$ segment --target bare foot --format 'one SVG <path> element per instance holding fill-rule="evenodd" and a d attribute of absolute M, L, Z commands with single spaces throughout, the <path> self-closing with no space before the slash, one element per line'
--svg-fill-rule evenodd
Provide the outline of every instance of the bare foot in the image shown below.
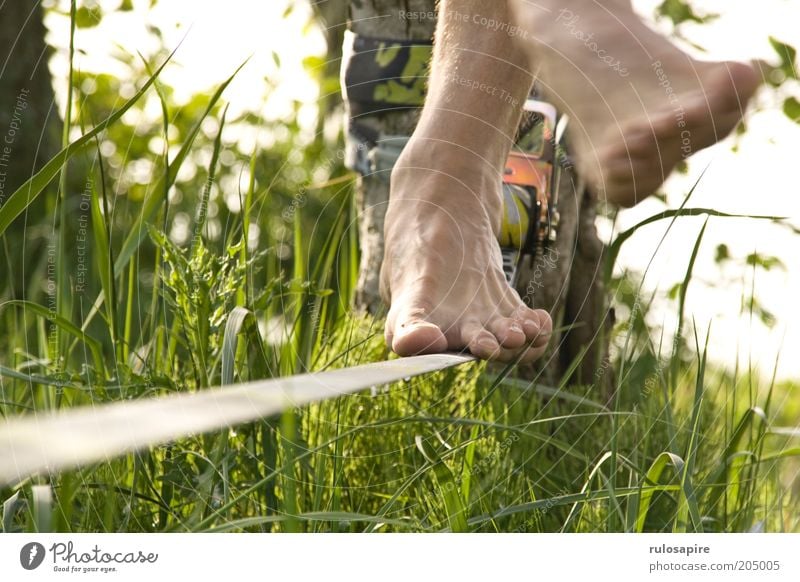
<path fill-rule="evenodd" d="M 681 160 L 725 137 L 739 122 L 749 99 L 759 84 L 760 77 L 750 65 L 731 62 L 702 62 L 692 58 L 642 22 L 626 0 L 585 1 L 581 0 L 512 0 L 510 4 L 524 33 L 518 35 L 549 98 L 571 117 L 570 145 L 574 152 L 579 171 L 595 194 L 618 204 L 629 206 L 652 194 Z"/>
<path fill-rule="evenodd" d="M 447 162 L 441 148 L 427 151 L 422 139 L 416 139 L 406 147 L 392 174 L 391 196 L 385 224 L 386 251 L 381 276 L 381 285 L 385 300 L 391 305 L 385 331 L 387 343 L 399 356 L 466 349 L 478 357 L 508 361 L 522 354 L 521 361 L 533 361 L 543 354 L 552 329 L 551 319 L 545 311 L 529 309 L 506 281 L 501 266 L 500 250 L 495 235 L 500 224 L 500 175 L 467 166 L 457 159 Z"/>

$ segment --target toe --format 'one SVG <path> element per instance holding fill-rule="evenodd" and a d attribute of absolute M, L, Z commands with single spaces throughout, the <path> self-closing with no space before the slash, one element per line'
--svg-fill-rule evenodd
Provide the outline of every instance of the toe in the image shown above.
<path fill-rule="evenodd" d="M 716 86 L 721 87 L 721 90 L 713 94 L 714 105 L 720 108 L 720 112 L 735 111 L 743 113 L 751 96 L 762 81 L 759 71 L 750 64 L 729 61 L 724 63 L 724 69 L 720 68 L 712 82 Z"/>
<path fill-rule="evenodd" d="M 462 327 L 461 332 L 461 340 L 463 345 L 475 356 L 483 359 L 496 359 L 501 350 L 501 348 L 494 334 L 481 325 L 478 321 L 465 323 Z"/>
<path fill-rule="evenodd" d="M 448 350 L 448 343 L 442 330 L 435 324 L 428 321 L 419 314 L 420 310 L 402 310 L 397 316 L 393 312 L 387 320 L 385 335 L 387 343 L 395 353 L 401 356 L 407 356 L 421 354 L 442 352 Z"/>
<path fill-rule="evenodd" d="M 526 341 L 526 335 L 520 322 L 515 318 L 498 317 L 492 320 L 487 327 L 496 338 L 501 347 L 514 349 L 522 347 Z"/>
<path fill-rule="evenodd" d="M 546 351 L 547 346 L 545 344 L 538 346 L 533 345 L 520 349 L 515 349 L 499 348 L 494 354 L 492 359 L 499 362 L 506 363 L 514 362 L 521 365 L 535 362 L 543 356 Z"/>
<path fill-rule="evenodd" d="M 645 186 L 653 182 L 655 187 L 664 181 L 666 176 L 672 168 L 664 166 L 661 156 L 653 156 L 649 159 L 638 159 L 616 160 L 608 163 L 606 167 L 606 180 L 611 184 L 615 185 L 626 184 L 635 182 L 640 190 Z"/>
<path fill-rule="evenodd" d="M 546 351 L 548 343 L 552 333 L 552 321 L 549 314 L 543 310 L 534 310 L 528 309 L 519 315 L 525 319 L 522 325 L 526 338 L 523 343 L 515 347 L 511 347 L 495 342 L 492 351 L 486 356 L 479 356 L 505 363 L 516 362 L 520 364 L 528 364 L 540 359 Z M 480 337 L 482 342 L 486 338 L 488 330 L 482 330 Z M 491 349 L 491 340 L 487 340 L 486 349 Z"/>
<path fill-rule="evenodd" d="M 543 350 L 547 345 L 551 337 L 553 328 L 552 319 L 547 311 L 543 310 L 536 310 L 536 312 L 539 317 L 540 326 L 538 332 L 533 340 L 532 347 L 537 349 L 541 348 Z"/>
<path fill-rule="evenodd" d="M 527 364 L 532 363 L 538 360 L 543 356 L 545 352 L 547 347 L 546 342 L 544 345 L 536 346 L 535 345 L 527 348 L 520 358 L 518 364 Z"/>
<path fill-rule="evenodd" d="M 524 331 L 527 343 L 535 340 L 540 334 L 543 328 L 543 324 L 550 326 L 550 316 L 546 311 L 539 309 L 531 309 L 523 306 L 519 311 L 516 317 L 520 321 Z"/>
<path fill-rule="evenodd" d="M 437 353 L 446 351 L 448 347 L 446 338 L 439 327 L 432 323 L 421 321 L 414 321 L 397 330 L 392 335 L 392 350 L 399 355 L 404 356 L 431 353 Z"/>

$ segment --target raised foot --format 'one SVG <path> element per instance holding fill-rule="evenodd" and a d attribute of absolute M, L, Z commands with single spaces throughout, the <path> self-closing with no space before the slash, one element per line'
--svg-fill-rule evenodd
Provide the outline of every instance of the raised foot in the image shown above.
<path fill-rule="evenodd" d="M 569 138 L 579 172 L 596 195 L 613 203 L 628 206 L 635 204 L 656 190 L 681 160 L 725 137 L 740 121 L 748 101 L 762 79 L 753 66 L 731 62 L 705 62 L 694 59 L 647 26 L 624 0 L 585 2 L 581 0 L 542 0 L 534 4 L 523 0 L 512 0 L 515 19 L 531 33 L 523 44 L 538 73 L 538 78 L 548 98 L 571 117 Z"/>

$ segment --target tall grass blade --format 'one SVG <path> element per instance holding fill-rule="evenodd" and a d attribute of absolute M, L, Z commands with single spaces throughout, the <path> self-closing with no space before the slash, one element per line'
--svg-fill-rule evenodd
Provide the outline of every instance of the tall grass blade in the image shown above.
<path fill-rule="evenodd" d="M 455 533 L 463 533 L 469 531 L 467 521 L 466 508 L 464 504 L 457 484 L 452 473 L 432 446 L 427 441 L 418 435 L 414 437 L 416 446 L 431 465 L 443 498 L 450 530 Z"/>
<path fill-rule="evenodd" d="M 258 324 L 255 314 L 246 308 L 236 306 L 228 317 L 225 328 L 222 350 L 221 361 L 222 368 L 221 377 L 222 385 L 230 385 L 234 383 L 235 366 L 237 355 L 239 351 L 239 335 L 243 332 L 247 332 L 250 338 L 266 365 L 266 352 L 258 328 Z"/>
<path fill-rule="evenodd" d="M 122 107 L 110 115 L 91 130 L 64 148 L 43 166 L 41 170 L 32 176 L 13 193 L 0 208 L 0 236 L 4 233 L 8 227 L 42 192 L 61 170 L 65 163 L 81 152 L 91 144 L 92 139 L 118 120 L 143 96 L 172 57 L 173 52 L 156 70 L 155 75 L 150 77 L 133 97 L 124 103 Z"/>
<path fill-rule="evenodd" d="M 15 517 L 21 508 L 25 506 L 26 503 L 24 499 L 21 495 L 21 491 L 17 490 L 8 498 L 3 503 L 3 508 L 2 529 L 3 533 L 13 533 L 20 530 L 14 524 Z"/>
<path fill-rule="evenodd" d="M 694 475 L 694 469 L 701 436 L 700 426 L 701 410 L 704 398 L 704 388 L 707 352 L 708 343 L 710 336 L 710 325 L 708 327 L 704 350 L 700 350 L 695 326 L 695 340 L 698 356 L 698 368 L 696 376 L 695 391 L 692 410 L 690 439 L 684 456 L 685 462 L 681 476 L 681 487 L 673 530 L 676 533 L 686 533 L 690 518 L 695 532 L 703 532 L 703 526 L 697 499 L 692 482 Z"/>
<path fill-rule="evenodd" d="M 248 61 L 244 61 L 229 78 L 220 85 L 212 96 L 203 113 L 189 132 L 185 140 L 165 174 L 154 187 L 150 195 L 146 197 L 140 213 L 130 230 L 130 234 L 126 238 L 116 259 L 114 269 L 115 276 L 119 277 L 138 247 L 148 234 L 146 225 L 152 222 L 159 209 L 163 205 L 165 193 L 174 182 L 182 164 L 190 153 L 196 137 L 201 128 L 202 122 L 211 112 L 224 91 Z"/>
<path fill-rule="evenodd" d="M 732 218 L 746 218 L 778 222 L 785 221 L 787 217 L 763 215 L 734 214 L 706 208 L 685 208 L 683 206 L 677 209 L 669 209 L 654 215 L 644 220 L 627 230 L 620 233 L 608 247 L 607 252 L 607 261 L 605 267 L 605 280 L 609 281 L 615 263 L 620 251 L 622 244 L 635 234 L 638 229 L 658 221 L 669 218 L 675 219 L 681 217 L 705 215 L 713 217 Z M 688 197 L 684 202 L 688 201 Z"/>
<path fill-rule="evenodd" d="M 102 378 L 105 374 L 105 368 L 102 353 L 102 347 L 100 342 L 86 334 L 79 328 L 72 323 L 54 314 L 46 307 L 29 301 L 19 300 L 11 300 L 0 304 L 0 310 L 6 307 L 19 307 L 25 310 L 29 310 L 57 327 L 62 331 L 68 333 L 84 343 L 91 353 L 95 370 Z"/>
<path fill-rule="evenodd" d="M 661 476 L 667 465 L 672 465 L 676 473 L 681 474 L 685 464 L 682 458 L 675 454 L 665 451 L 658 455 L 648 470 L 642 483 L 639 496 L 636 499 L 638 500 L 636 514 L 635 533 L 643 533 L 652 498 L 655 491 L 651 486 L 660 484 Z"/>

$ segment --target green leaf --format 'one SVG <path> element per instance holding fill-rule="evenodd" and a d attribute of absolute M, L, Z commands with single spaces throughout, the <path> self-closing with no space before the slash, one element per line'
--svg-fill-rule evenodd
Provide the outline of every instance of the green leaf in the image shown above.
<path fill-rule="evenodd" d="M 108 323 L 112 339 L 116 340 L 116 323 L 115 318 L 116 294 L 112 272 L 113 262 L 113 257 L 110 244 L 110 229 L 106 220 L 108 215 L 107 194 L 105 188 L 105 180 L 104 163 L 98 147 L 98 167 L 100 171 L 102 199 L 100 193 L 94 183 L 92 184 L 91 201 L 92 230 L 95 246 L 94 255 L 103 294 L 108 300 L 106 304 Z"/>
<path fill-rule="evenodd" d="M 306 72 L 310 75 L 315 76 L 319 74 L 324 68 L 325 64 L 325 59 L 319 56 L 313 55 L 305 57 L 302 61 L 302 65 Z"/>
<path fill-rule="evenodd" d="M 433 448 L 418 434 L 415 438 L 416 446 L 431 465 L 442 493 L 450 529 L 453 533 L 461 533 L 470 531 L 467 522 L 466 511 L 459 488 L 451 471 Z"/>
<path fill-rule="evenodd" d="M 656 9 L 657 16 L 665 17 L 672 21 L 673 25 L 677 26 L 685 22 L 693 22 L 702 24 L 718 18 L 719 14 L 712 14 L 700 15 L 696 13 L 691 5 L 683 0 L 664 0 Z"/>
<path fill-rule="evenodd" d="M 77 9 L 75 13 L 75 26 L 82 29 L 95 27 L 99 24 L 102 18 L 103 14 L 102 10 L 99 5 L 92 5 L 88 6 L 83 6 Z"/>
<path fill-rule="evenodd" d="M 747 256 L 746 261 L 747 264 L 754 267 L 759 267 L 767 271 L 777 268 L 785 272 L 786 268 L 783 262 L 777 257 L 769 255 L 762 255 L 758 253 L 752 253 Z"/>
<path fill-rule="evenodd" d="M 52 386 L 60 388 L 68 388 L 76 390 L 80 390 L 82 387 L 67 381 L 63 381 L 47 377 L 29 375 L 0 365 L 0 376 L 8 378 L 11 378 L 22 381 L 30 385 Z"/>
<path fill-rule="evenodd" d="M 260 354 L 265 355 L 266 351 L 258 329 L 258 323 L 255 314 L 246 308 L 237 306 L 231 312 L 226 323 L 222 349 L 222 375 L 221 382 L 223 386 L 233 384 L 234 380 L 235 362 L 238 349 L 238 337 L 243 332 L 247 332 L 250 339 Z"/>
<path fill-rule="evenodd" d="M 358 523 L 372 523 L 380 525 L 391 525 L 416 531 L 421 527 L 410 520 L 388 518 L 384 516 L 375 516 L 349 512 L 322 511 L 303 513 L 290 518 L 300 521 L 309 522 L 317 521 L 349 524 L 353 522 Z M 246 517 L 225 522 L 202 531 L 206 533 L 218 533 L 243 530 L 247 528 L 256 528 L 265 524 L 289 522 L 290 517 L 286 515 L 268 515 L 266 516 Z"/>
<path fill-rule="evenodd" d="M 779 57 L 781 61 L 779 68 L 787 78 L 797 79 L 797 72 L 795 64 L 797 52 L 795 47 L 782 42 L 773 37 L 769 37 L 769 42 Z"/>
<path fill-rule="evenodd" d="M 707 507 L 716 508 L 726 491 L 727 484 L 730 480 L 730 474 L 725 481 L 725 487 L 720 486 L 723 475 L 730 472 L 730 466 L 737 453 L 741 452 L 746 445 L 744 441 L 746 437 L 765 431 L 768 424 L 768 420 L 764 411 L 759 407 L 751 407 L 743 414 L 732 433 L 716 467 L 709 474 L 706 480 L 708 495 Z"/>
<path fill-rule="evenodd" d="M 715 263 L 721 263 L 729 259 L 730 259 L 730 253 L 729 248 L 726 244 L 722 243 L 716 247 L 715 254 Z"/>
<path fill-rule="evenodd" d="M 667 297 L 672 300 L 678 298 L 683 285 L 680 281 L 668 289 L 667 293 Z"/>
<path fill-rule="evenodd" d="M 667 465 L 671 465 L 677 474 L 683 473 L 684 462 L 682 458 L 675 454 L 666 451 L 659 454 L 648 470 L 641 486 L 638 501 L 638 506 L 635 529 L 635 533 L 643 533 L 646 519 L 651 503 L 652 497 L 655 491 L 651 486 L 660 484 L 661 476 Z"/>
<path fill-rule="evenodd" d="M 33 522 L 35 532 L 40 533 L 50 533 L 53 513 L 53 499 L 51 485 L 33 485 L 32 490 Z"/>
<path fill-rule="evenodd" d="M 678 323 L 677 332 L 679 336 L 682 334 L 683 322 L 684 318 L 686 297 L 688 289 L 692 276 L 694 267 L 699 250 L 709 219 L 707 217 L 700 232 L 699 233 L 692 251 L 686 273 L 680 288 L 678 314 Z"/>
<path fill-rule="evenodd" d="M 708 343 L 711 334 L 709 323 L 704 347 L 701 351 L 697 336 L 697 331 L 695 326 L 695 341 L 698 364 L 695 382 L 695 387 L 690 424 L 691 428 L 690 436 L 684 457 L 685 462 L 681 475 L 681 486 L 673 529 L 673 533 L 686 533 L 690 521 L 695 533 L 703 533 L 703 525 L 696 493 L 693 481 L 699 446 L 703 436 L 700 424 L 701 420 L 701 409 L 705 400 L 705 378 Z"/>
<path fill-rule="evenodd" d="M 605 269 L 605 280 L 610 281 L 616 259 L 623 243 L 631 237 L 642 227 L 664 219 L 672 218 L 673 221 L 679 217 L 706 215 L 714 217 L 733 218 L 748 218 L 762 220 L 769 220 L 775 222 L 785 221 L 787 217 L 763 215 L 732 214 L 706 208 L 682 208 L 667 210 L 649 217 L 627 230 L 620 233 L 612 242 L 608 248 Z"/>
<path fill-rule="evenodd" d="M 783 102 L 783 106 L 782 108 L 785 115 L 791 120 L 796 123 L 800 123 L 800 102 L 794 97 L 789 97 Z"/>
<path fill-rule="evenodd" d="M 26 503 L 23 497 L 21 499 L 20 490 L 17 490 L 14 494 L 3 502 L 3 515 L 2 519 L 3 531 L 5 533 L 12 533 L 19 530 L 14 525 L 14 519 L 17 513 Z"/>

